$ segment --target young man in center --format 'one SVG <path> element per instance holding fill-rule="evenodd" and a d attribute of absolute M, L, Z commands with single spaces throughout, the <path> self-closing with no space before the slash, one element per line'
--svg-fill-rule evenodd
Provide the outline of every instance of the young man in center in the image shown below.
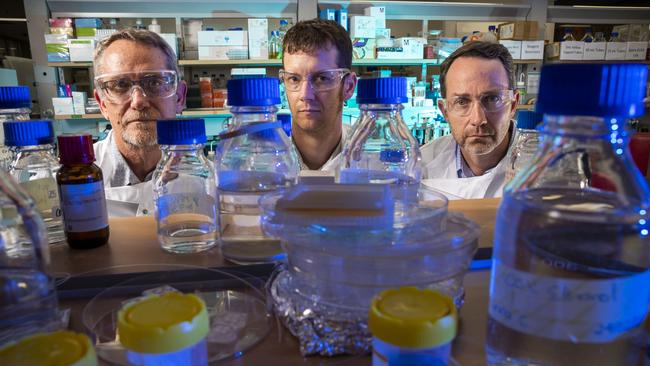
<path fill-rule="evenodd" d="M 334 21 L 315 19 L 299 22 L 286 33 L 283 43 L 283 68 L 280 72 L 280 78 L 284 85 L 292 117 L 292 141 L 298 153 L 302 170 L 310 170 L 333 171 L 338 161 L 337 157 L 340 153 L 344 139 L 349 127 L 342 124 L 343 103 L 353 95 L 357 80 L 355 73 L 351 71 L 352 61 L 352 45 L 347 31 Z"/>

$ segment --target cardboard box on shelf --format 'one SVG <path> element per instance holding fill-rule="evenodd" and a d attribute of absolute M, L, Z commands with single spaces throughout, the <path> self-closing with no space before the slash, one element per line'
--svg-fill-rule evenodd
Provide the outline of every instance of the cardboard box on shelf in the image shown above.
<path fill-rule="evenodd" d="M 605 60 L 625 60 L 627 53 L 627 42 L 606 42 L 606 51 Z"/>
<path fill-rule="evenodd" d="M 545 55 L 546 59 L 551 60 L 582 60 L 584 52 L 584 42 L 578 41 L 565 41 L 563 42 L 556 42 L 548 44 L 545 48 Z"/>
<path fill-rule="evenodd" d="M 375 21 L 373 17 L 365 16 L 351 16 L 349 22 L 350 30 L 349 28 L 350 37 L 354 39 L 359 38 L 370 38 L 374 39 L 376 36 L 376 30 Z"/>
<path fill-rule="evenodd" d="M 511 55 L 514 60 L 517 60 L 522 58 L 522 41 L 514 40 L 499 40 L 500 44 L 507 48 Z"/>
<path fill-rule="evenodd" d="M 605 60 L 606 52 L 606 42 L 590 42 L 588 43 L 584 43 L 584 47 L 583 60 Z"/>
<path fill-rule="evenodd" d="M 91 39 L 69 39 L 68 42 L 69 53 L 70 57 L 70 61 L 75 62 L 84 62 L 93 61 L 93 55 L 95 47 L 95 41 Z"/>
<path fill-rule="evenodd" d="M 268 19 L 264 18 L 253 18 L 248 20 L 248 51 L 250 59 L 269 59 L 268 50 L 269 46 L 268 31 Z"/>
<path fill-rule="evenodd" d="M 499 24 L 499 40 L 537 40 L 539 36 L 538 35 L 538 25 L 537 21 L 517 21 L 513 22 Z"/>
<path fill-rule="evenodd" d="M 537 40 L 535 41 L 521 41 L 521 60 L 543 60 L 544 56 L 544 40 Z"/>
<path fill-rule="evenodd" d="M 409 59 L 424 59 L 424 44 L 426 44 L 426 39 L 418 37 L 401 37 L 394 40 L 394 46 L 403 48 L 404 58 Z"/>
<path fill-rule="evenodd" d="M 648 45 L 648 41 L 640 41 L 636 42 L 627 42 L 626 60 L 646 60 L 646 54 Z"/>
<path fill-rule="evenodd" d="M 248 46 L 248 40 L 247 31 L 198 31 L 198 46 Z"/>
<path fill-rule="evenodd" d="M 198 55 L 198 60 L 241 60 L 248 59 L 248 45 L 244 46 L 199 46 Z"/>
<path fill-rule="evenodd" d="M 386 10 L 384 6 L 371 6 L 373 7 L 368 7 L 364 9 L 364 15 L 374 18 L 375 22 L 375 28 L 386 28 Z"/>
<path fill-rule="evenodd" d="M 360 39 L 356 39 L 352 40 L 353 48 L 353 59 L 375 59 L 375 50 L 376 46 L 375 39 L 369 38 L 362 38 Z"/>
<path fill-rule="evenodd" d="M 74 115 L 73 98 L 69 97 L 65 97 L 63 98 L 52 98 L 52 102 L 55 115 Z"/>

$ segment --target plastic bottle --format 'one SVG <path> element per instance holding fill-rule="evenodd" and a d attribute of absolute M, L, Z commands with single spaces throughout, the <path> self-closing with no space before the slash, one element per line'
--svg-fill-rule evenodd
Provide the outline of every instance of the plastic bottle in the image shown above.
<path fill-rule="evenodd" d="M 159 295 L 150 295 L 136 301 L 129 302 L 118 312 L 117 327 L 120 342 L 127 350 L 128 364 L 134 366 L 164 365 L 169 366 L 182 366 L 187 365 L 208 366 L 208 358 L 206 337 L 209 331 L 209 318 L 205 303 L 201 298 L 193 294 L 184 294 L 176 292 L 170 292 Z"/>
<path fill-rule="evenodd" d="M 529 167 L 537 151 L 538 145 L 540 140 L 539 133 L 536 129 L 537 125 L 542 121 L 543 115 L 533 111 L 519 110 L 517 117 L 517 123 L 516 125 L 517 131 L 513 146 L 510 155 L 510 160 L 506 168 L 506 182 L 510 182 L 515 176 Z"/>
<path fill-rule="evenodd" d="M 8 171 L 32 198 L 46 225 L 49 243 L 59 243 L 65 241 L 58 191 L 56 181 L 56 174 L 60 167 L 54 152 L 54 133 L 51 120 L 41 121 L 16 121 L 4 123 L 5 139 L 5 145 L 14 147 L 15 157 Z"/>
<path fill-rule="evenodd" d="M 360 114 L 342 148 L 341 160 L 336 170 L 336 181 L 340 183 L 365 183 L 390 184 L 395 188 L 394 197 L 405 198 L 411 193 L 416 193 L 421 177 L 421 157 L 418 145 L 402 118 L 402 103 L 407 102 L 406 86 L 408 81 L 403 77 L 360 79 L 357 85 L 357 103 L 359 104 Z"/>
<path fill-rule="evenodd" d="M 526 83 L 526 76 L 524 72 L 521 72 L 518 79 L 516 83 L 516 89 L 519 94 L 520 102 L 520 103 L 524 104 L 526 100 L 526 90 L 527 92 Z"/>
<path fill-rule="evenodd" d="M 271 261 L 283 258 L 283 254 L 278 241 L 268 237 L 261 230 L 258 200 L 261 195 L 291 186 L 297 182 L 300 169 L 297 154 L 277 118 L 277 106 L 280 102 L 279 91 L 279 82 L 277 78 L 253 78 L 251 79 L 235 79 L 228 82 L 229 105 L 231 105 L 232 123 L 225 135 L 226 139 L 221 142 L 215 155 L 215 165 L 218 177 L 219 207 L 221 220 L 222 250 L 223 256 L 232 261 L 245 263 Z"/>
<path fill-rule="evenodd" d="M 587 28 L 585 33 L 581 40 L 583 42 L 589 43 L 594 42 L 595 39 L 592 33 L 592 28 L 588 27 L 590 28 Z"/>
<path fill-rule="evenodd" d="M 111 18 L 109 21 L 109 28 L 107 29 L 111 29 L 118 30 L 117 21 L 117 19 L 115 18 Z"/>
<path fill-rule="evenodd" d="M 153 18 L 150 25 L 148 25 L 148 30 L 159 34 L 161 33 L 161 27 L 158 23 L 156 18 Z"/>
<path fill-rule="evenodd" d="M 368 327 L 373 336 L 372 347 L 372 366 L 386 366 L 435 365 L 444 366 L 448 365 L 451 357 L 451 343 L 457 332 L 457 313 L 456 308 L 451 297 L 429 289 L 419 289 L 415 287 L 402 287 L 404 288 L 385 290 L 373 299 L 369 312 Z"/>
<path fill-rule="evenodd" d="M 69 246 L 75 249 L 87 249 L 97 247 L 106 244 L 109 238 L 109 226 L 102 171 L 98 166 L 94 164 L 95 159 L 92 143 L 92 135 L 65 135 L 57 137 L 61 167 L 57 173 L 56 177 L 58 185 L 66 238 Z"/>
<path fill-rule="evenodd" d="M 64 330 L 48 333 L 40 333 L 32 335 L 6 345 L 0 349 L 0 363 L 4 366 L 45 365 L 76 366 L 94 366 L 98 365 L 97 356 L 90 339 L 87 335 Z"/>
<path fill-rule="evenodd" d="M 482 39 L 481 40 L 486 42 L 497 43 L 498 41 L 498 37 L 496 31 L 496 26 L 492 25 L 491 24 L 488 28 L 488 32 L 487 33 L 483 33 Z"/>
<path fill-rule="evenodd" d="M 610 36 L 609 42 L 621 42 L 621 40 L 618 32 L 612 32 Z"/>
<path fill-rule="evenodd" d="M 276 58 L 278 59 L 282 59 L 283 47 L 283 41 L 286 34 L 290 26 L 288 21 L 284 19 L 281 19 L 279 23 L 279 29 L 277 30 L 278 42 L 278 46 L 279 50 L 278 54 Z"/>
<path fill-rule="evenodd" d="M 134 29 L 143 30 L 147 28 L 143 25 L 143 23 L 142 19 L 138 18 L 135 23 L 133 27 Z"/>
<path fill-rule="evenodd" d="M 280 59 L 282 54 L 282 41 L 279 36 L 279 30 L 275 30 L 271 32 L 271 37 L 269 43 L 269 58 L 272 59 Z"/>
<path fill-rule="evenodd" d="M 0 170 L 0 243 L 0 281 L 1 287 L 0 300 L 0 345 L 23 336 L 41 331 L 57 329 L 57 302 L 54 281 L 48 274 L 50 258 L 45 225 L 32 200 L 4 170 Z"/>
<path fill-rule="evenodd" d="M 637 365 L 645 352 L 642 325 L 650 303 L 650 190 L 645 179 L 636 168 L 628 149 L 629 133 L 626 120 L 643 114 L 648 67 L 640 64 L 554 64 L 545 66 L 542 71 L 537 111 L 544 113 L 544 123 L 541 128 L 542 142 L 531 168 L 516 176 L 506 189 L 496 219 L 486 351 L 489 365 Z"/>
<path fill-rule="evenodd" d="M 576 40 L 572 33 L 572 28 L 565 28 L 564 35 L 562 39 L 562 41 L 574 41 Z"/>
<path fill-rule="evenodd" d="M 162 157 L 155 170 L 152 177 L 156 207 L 155 214 L 158 231 L 158 239 L 163 249 L 173 253 L 193 253 L 207 250 L 217 245 L 219 229 L 214 168 L 204 155 L 203 150 L 206 139 L 204 119 L 177 119 L 175 120 L 159 120 L 157 124 L 158 142 L 162 151 Z"/>
<path fill-rule="evenodd" d="M 603 32 L 596 32 L 594 38 L 594 42 L 606 42 L 606 40 Z"/>
<path fill-rule="evenodd" d="M 29 120 L 31 111 L 31 100 L 28 87 L 24 86 L 5 86 L 0 88 L 0 124 L 6 121 Z M 6 171 L 13 160 L 13 153 L 10 148 L 6 147 L 4 143 L 4 130 L 0 127 L 0 141 L 2 144 L 0 147 L 0 168 Z"/>

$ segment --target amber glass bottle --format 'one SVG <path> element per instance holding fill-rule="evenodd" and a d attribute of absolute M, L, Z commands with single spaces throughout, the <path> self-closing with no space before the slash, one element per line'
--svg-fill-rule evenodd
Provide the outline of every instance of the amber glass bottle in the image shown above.
<path fill-rule="evenodd" d="M 80 249 L 94 248 L 108 243 L 109 233 L 108 217 L 101 169 L 94 164 L 95 160 L 91 135 L 65 135 L 58 137 L 59 158 L 62 166 L 56 175 L 63 214 L 64 228 L 68 244 L 71 248 Z"/>

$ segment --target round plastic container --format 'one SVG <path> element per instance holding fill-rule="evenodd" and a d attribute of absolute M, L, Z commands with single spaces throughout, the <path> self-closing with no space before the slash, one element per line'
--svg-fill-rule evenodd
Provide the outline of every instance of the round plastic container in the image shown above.
<path fill-rule="evenodd" d="M 382 366 L 387 365 L 396 366 L 419 365 L 431 365 L 444 366 L 449 364 L 451 353 L 451 342 L 456 335 L 458 322 L 456 309 L 450 297 L 435 291 L 410 287 L 404 287 L 384 291 L 372 301 L 369 313 L 368 327 L 373 336 L 373 366 Z"/>
<path fill-rule="evenodd" d="M 193 266 L 160 264 L 113 267 L 84 274 L 69 281 L 78 280 L 107 283 L 117 278 L 130 278 L 106 289 L 93 298 L 83 310 L 82 319 L 86 328 L 94 335 L 98 356 L 112 365 L 205 365 L 222 360 L 240 356 L 257 344 L 267 335 L 271 327 L 271 319 L 265 298 L 263 282 L 255 279 L 243 279 L 225 272 Z M 115 275 L 115 271 L 143 273 Z M 162 318 L 166 319 L 164 323 L 158 322 Z"/>
<path fill-rule="evenodd" d="M 0 351 L 0 365 L 9 366 L 44 365 L 69 366 L 97 366 L 97 357 L 91 343 L 89 337 L 84 334 L 67 331 L 57 331 L 50 333 L 39 333 L 23 338 L 16 342 L 5 345 Z"/>
<path fill-rule="evenodd" d="M 277 313 L 293 333 L 299 336 L 303 354 L 319 353 L 325 355 L 368 352 L 370 347 L 370 336 L 365 327 L 367 311 L 373 297 L 386 289 L 407 286 L 435 289 L 453 298 L 457 306 L 461 306 L 463 301 L 462 280 L 477 246 L 479 226 L 458 214 L 447 213 L 447 199 L 436 191 L 420 188 L 418 201 L 396 201 L 391 220 L 375 224 L 377 217 L 364 222 L 363 218 L 355 218 L 298 214 L 275 211 L 275 204 L 285 194 L 292 194 L 288 190 L 263 196 L 260 200 L 263 227 L 266 232 L 281 239 L 283 248 L 287 254 L 287 270 L 279 272 L 271 285 L 271 293 Z M 302 325 L 324 323 L 334 331 L 324 332 L 315 325 L 310 329 Z M 339 341 L 344 336 L 353 339 L 343 344 Z"/>

